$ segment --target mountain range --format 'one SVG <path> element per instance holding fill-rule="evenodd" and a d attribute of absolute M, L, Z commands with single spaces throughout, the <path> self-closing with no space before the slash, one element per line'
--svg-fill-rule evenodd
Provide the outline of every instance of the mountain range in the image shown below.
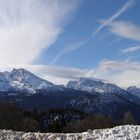
<path fill-rule="evenodd" d="M 66 86 L 53 84 L 52 82 L 43 79 L 38 77 L 30 72 L 24 69 L 14 69 L 10 72 L 0 72 L 0 101 L 13 103 L 25 109 L 38 109 L 42 110 L 67 108 L 80 110 L 89 113 L 95 113 L 109 115 L 113 116 L 114 118 L 118 118 L 122 116 L 128 110 L 132 112 L 136 118 L 139 118 L 140 112 L 140 88 L 134 87 L 135 86 L 130 87 L 126 90 L 116 85 L 103 80 L 92 78 L 87 77 L 78 79 L 74 81 L 69 81 Z"/>

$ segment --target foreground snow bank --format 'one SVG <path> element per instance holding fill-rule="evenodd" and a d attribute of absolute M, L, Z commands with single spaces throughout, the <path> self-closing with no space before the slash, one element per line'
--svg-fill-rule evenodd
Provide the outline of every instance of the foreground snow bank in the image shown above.
<path fill-rule="evenodd" d="M 19 132 L 8 130 L 0 130 L 0 140 L 95 140 L 93 139 L 100 140 L 135 140 L 140 140 L 140 126 L 127 125 L 125 126 L 118 126 L 111 129 L 104 129 L 92 130 L 94 131 L 89 130 L 88 132 L 78 133 L 69 134 L 65 134 L 47 133 L 30 133 Z"/>

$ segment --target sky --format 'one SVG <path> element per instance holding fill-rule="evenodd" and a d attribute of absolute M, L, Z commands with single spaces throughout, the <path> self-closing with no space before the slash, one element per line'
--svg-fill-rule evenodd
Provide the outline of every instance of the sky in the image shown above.
<path fill-rule="evenodd" d="M 110 0 L 11 0 L 0 0 L 0 71 L 8 71 L 14 68 L 24 68 L 34 73 L 43 78 L 56 84 L 65 84 L 70 80 L 75 80 L 81 77 L 92 77 L 106 80 L 115 83 L 122 87 L 135 86 L 140 86 L 140 19 L 139 15 L 140 11 L 140 0 L 116 0 L 118 1 Z"/>

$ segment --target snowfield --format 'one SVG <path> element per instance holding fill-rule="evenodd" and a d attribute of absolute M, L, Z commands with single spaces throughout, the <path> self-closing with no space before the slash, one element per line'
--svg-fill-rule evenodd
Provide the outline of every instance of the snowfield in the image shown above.
<path fill-rule="evenodd" d="M 90 130 L 88 132 L 78 133 L 65 134 L 51 133 L 30 133 L 32 132 L 26 133 L 22 132 L 18 132 L 10 130 L 0 130 L 0 140 L 140 140 L 140 126 L 128 125 L 124 125 L 126 126 L 119 126 L 109 129 L 104 129 Z"/>

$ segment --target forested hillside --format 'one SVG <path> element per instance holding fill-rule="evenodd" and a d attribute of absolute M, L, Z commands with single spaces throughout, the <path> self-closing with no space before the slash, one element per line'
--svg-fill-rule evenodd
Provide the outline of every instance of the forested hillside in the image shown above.
<path fill-rule="evenodd" d="M 8 103 L 2 103 L 1 101 L 0 106 L 0 129 L 10 129 L 20 131 L 26 131 L 38 132 L 36 131 L 45 132 L 81 132 L 86 131 L 89 129 L 105 128 L 109 128 L 117 125 L 126 124 L 139 124 L 135 120 L 132 115 L 129 111 L 125 113 L 124 112 L 124 116 L 121 120 L 115 121 L 109 116 L 97 115 L 84 113 L 80 111 L 66 109 L 68 110 L 51 110 L 44 112 L 40 112 L 35 109 L 32 111 L 26 111 L 15 106 L 15 105 Z"/>

